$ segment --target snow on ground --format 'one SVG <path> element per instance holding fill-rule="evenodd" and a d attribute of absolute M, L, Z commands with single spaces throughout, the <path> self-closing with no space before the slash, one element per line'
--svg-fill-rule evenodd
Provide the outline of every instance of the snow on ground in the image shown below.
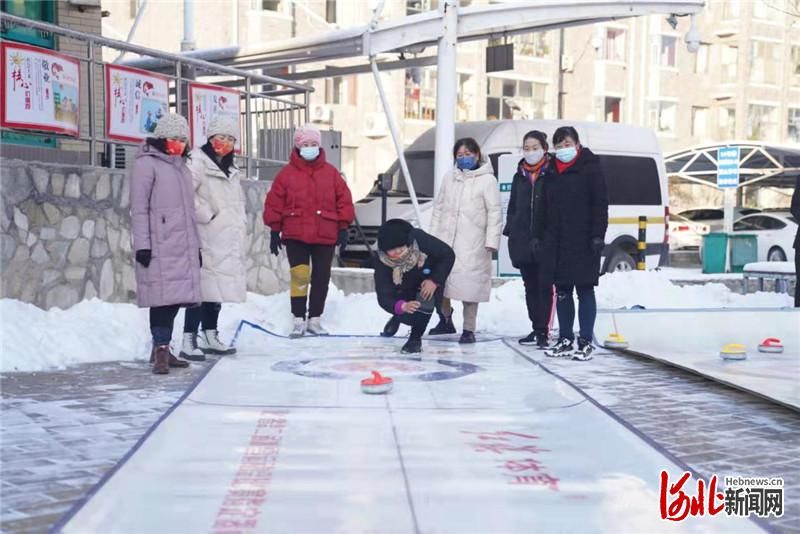
<path fill-rule="evenodd" d="M 38 371 L 89 362 L 142 360 L 149 357 L 150 343 L 147 311 L 131 304 L 109 303 L 95 299 L 82 302 L 66 310 L 52 309 L 48 311 L 11 299 L 0 299 L 0 329 L 1 339 L 0 372 Z M 727 307 L 776 308 L 793 306 L 789 295 L 762 292 L 745 295 L 736 294 L 720 283 L 681 287 L 672 284 L 673 273 L 650 271 L 611 274 L 602 277 L 598 292 L 598 307 L 602 309 L 628 307 L 639 305 L 649 308 L 720 308 Z M 346 295 L 331 284 L 323 324 L 334 334 L 378 334 L 389 316 L 379 308 L 374 293 Z M 247 303 L 224 305 L 220 320 L 221 336 L 225 342 L 231 338 L 240 320 L 245 319 L 280 333 L 289 333 L 291 322 L 288 293 L 266 296 L 249 293 Z M 494 290 L 491 302 L 481 305 L 478 318 L 479 330 L 502 335 L 526 334 L 530 329 L 521 280 L 514 280 Z M 173 341 L 174 350 L 179 350 L 183 323 L 183 310 L 176 319 Z M 461 306 L 456 303 L 454 319 L 458 327 L 461 323 Z"/>

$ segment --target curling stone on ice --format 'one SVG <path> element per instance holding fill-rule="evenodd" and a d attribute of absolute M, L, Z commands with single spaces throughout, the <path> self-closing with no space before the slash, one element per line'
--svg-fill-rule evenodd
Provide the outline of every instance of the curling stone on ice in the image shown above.
<path fill-rule="evenodd" d="M 372 394 L 384 394 L 390 392 L 393 386 L 393 378 L 385 377 L 378 372 L 373 370 L 372 373 L 372 377 L 361 380 L 361 388 L 363 393 Z"/>
<path fill-rule="evenodd" d="M 611 349 L 627 349 L 629 345 L 625 338 L 620 333 L 614 332 L 608 335 L 603 344 L 604 347 Z"/>
<path fill-rule="evenodd" d="M 721 358 L 725 360 L 745 360 L 747 356 L 746 350 L 744 345 L 736 343 L 731 343 L 725 345 L 720 352 Z"/>
<path fill-rule="evenodd" d="M 758 346 L 759 352 L 766 353 L 783 353 L 784 348 L 779 338 L 767 338 L 761 342 Z"/>

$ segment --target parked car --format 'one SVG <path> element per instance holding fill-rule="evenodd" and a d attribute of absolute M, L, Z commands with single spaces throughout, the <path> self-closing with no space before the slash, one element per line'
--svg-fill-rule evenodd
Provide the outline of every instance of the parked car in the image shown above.
<path fill-rule="evenodd" d="M 724 228 L 724 210 L 721 208 L 698 208 L 683 211 L 676 214 L 686 218 L 692 221 L 704 224 L 708 226 L 710 232 L 721 232 Z M 734 221 L 743 216 L 761 212 L 758 208 L 735 207 L 733 215 Z"/>
<path fill-rule="evenodd" d="M 733 234 L 752 234 L 757 236 L 757 253 L 758 261 L 786 261 L 792 253 L 793 245 L 799 222 L 788 212 L 772 212 L 766 213 L 762 212 L 742 217 L 733 224 Z"/>
<path fill-rule="evenodd" d="M 669 220 L 669 240 L 671 250 L 690 249 L 699 249 L 702 245 L 703 236 L 709 233 L 710 229 L 708 225 L 693 221 L 681 215 L 672 215 Z"/>

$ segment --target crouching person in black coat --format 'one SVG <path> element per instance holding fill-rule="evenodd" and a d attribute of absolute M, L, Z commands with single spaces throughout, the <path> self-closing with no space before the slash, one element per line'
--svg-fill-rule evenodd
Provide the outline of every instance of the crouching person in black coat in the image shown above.
<path fill-rule="evenodd" d="M 421 353 L 421 340 L 433 312 L 441 301 L 445 283 L 455 262 L 455 254 L 452 248 L 438 239 L 419 229 L 415 229 L 408 221 L 393 218 L 382 225 L 378 234 L 378 254 L 374 267 L 375 288 L 379 304 L 382 308 L 393 315 L 384 328 L 382 335 L 388 337 L 394 336 L 400 324 L 411 325 L 411 332 L 408 340 L 402 348 L 403 353 Z"/>

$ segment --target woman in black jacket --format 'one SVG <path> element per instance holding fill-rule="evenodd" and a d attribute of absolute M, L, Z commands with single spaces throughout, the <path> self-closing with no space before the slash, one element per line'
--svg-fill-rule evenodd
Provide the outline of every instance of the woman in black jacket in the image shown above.
<path fill-rule="evenodd" d="M 400 323 L 412 326 L 408 340 L 402 348 L 403 353 L 421 353 L 421 340 L 433 312 L 440 305 L 444 286 L 455 261 L 455 254 L 452 248 L 440 240 L 414 227 L 407 221 L 393 218 L 382 225 L 378 234 L 378 254 L 374 266 L 374 282 L 379 305 L 393 316 L 384 329 L 384 335 L 390 337 L 396 333 Z"/>
<path fill-rule="evenodd" d="M 596 156 L 587 147 L 581 147 L 577 131 L 572 127 L 559 127 L 553 135 L 553 142 L 556 149 L 555 173 L 544 179 L 544 201 L 541 209 L 535 212 L 533 248 L 540 247 L 541 269 L 545 281 L 556 285 L 556 303 L 560 335 L 558 343 L 544 354 L 553 357 L 571 357 L 578 360 L 592 359 L 592 341 L 596 310 L 594 286 L 598 285 L 601 255 L 608 223 L 608 204 L 605 179 Z M 577 351 L 573 347 L 574 337 L 573 328 L 575 313 L 573 290 L 577 292 L 579 303 L 579 334 Z"/>
<path fill-rule="evenodd" d="M 519 269 L 524 283 L 526 302 L 529 318 L 532 324 L 532 332 L 526 337 L 519 340 L 522 345 L 535 345 L 541 349 L 547 348 L 550 320 L 552 315 L 553 299 L 553 290 L 552 283 L 543 283 L 540 277 L 538 249 L 535 254 L 532 247 L 534 212 L 540 209 L 543 199 L 544 177 L 555 172 L 548 153 L 547 134 L 534 130 L 524 135 L 523 142 L 523 158 L 519 162 L 512 184 L 506 224 L 503 232 L 508 238 L 509 255 L 513 266 Z"/>

